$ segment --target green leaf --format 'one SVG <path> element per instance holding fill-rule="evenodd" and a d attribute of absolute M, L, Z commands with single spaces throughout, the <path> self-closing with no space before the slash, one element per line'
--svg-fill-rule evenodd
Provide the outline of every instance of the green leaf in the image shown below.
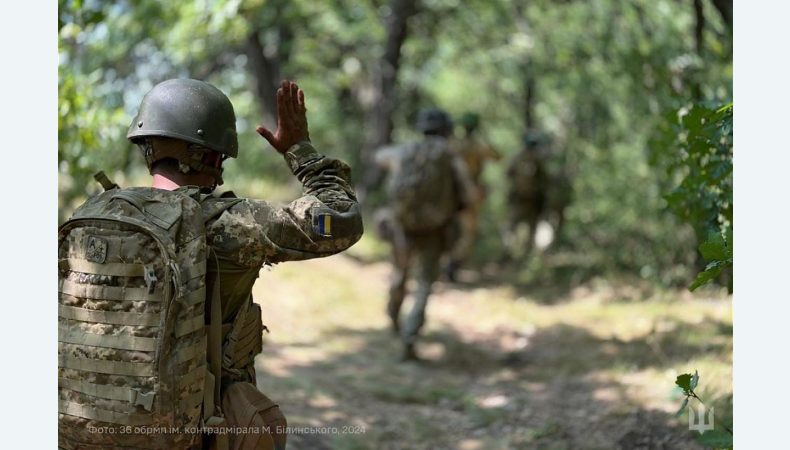
<path fill-rule="evenodd" d="M 724 116 L 733 114 L 732 113 L 733 107 L 733 102 L 724 105 L 716 111 L 717 116 L 720 115 Z"/>
<path fill-rule="evenodd" d="M 701 286 L 714 279 L 718 276 L 727 265 L 720 261 L 716 261 L 708 265 L 704 271 L 699 274 L 694 281 L 689 287 L 689 291 L 693 291 Z"/>
<path fill-rule="evenodd" d="M 689 402 L 689 397 L 685 397 L 679 409 L 676 414 L 676 417 L 679 417 L 685 410 Z"/>
<path fill-rule="evenodd" d="M 706 261 L 718 261 L 727 259 L 727 246 L 723 236 L 718 231 L 709 231 L 707 238 L 704 242 L 700 244 L 698 248 L 701 254 Z"/>
<path fill-rule="evenodd" d="M 695 372 L 691 379 L 690 384 L 690 389 L 692 390 L 696 388 L 698 384 L 699 380 L 699 375 L 697 370 L 695 370 Z"/>
<path fill-rule="evenodd" d="M 691 383 L 692 375 L 687 373 L 677 376 L 675 383 L 678 386 L 682 389 L 686 395 L 690 395 L 691 387 Z"/>

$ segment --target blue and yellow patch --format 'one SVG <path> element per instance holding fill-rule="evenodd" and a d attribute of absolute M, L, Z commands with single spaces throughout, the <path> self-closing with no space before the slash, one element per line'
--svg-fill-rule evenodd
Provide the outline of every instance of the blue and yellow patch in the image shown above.
<path fill-rule="evenodd" d="M 331 236 L 332 230 L 332 219 L 331 215 L 327 214 L 317 214 L 314 218 L 314 228 L 317 234 L 324 236 Z"/>

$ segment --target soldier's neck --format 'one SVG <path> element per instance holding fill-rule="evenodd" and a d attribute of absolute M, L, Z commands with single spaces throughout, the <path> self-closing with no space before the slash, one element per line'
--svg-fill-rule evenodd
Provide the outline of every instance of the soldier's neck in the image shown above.
<path fill-rule="evenodd" d="M 180 185 L 164 175 L 158 173 L 154 173 L 153 178 L 152 187 L 160 189 L 172 191 L 180 187 Z"/>

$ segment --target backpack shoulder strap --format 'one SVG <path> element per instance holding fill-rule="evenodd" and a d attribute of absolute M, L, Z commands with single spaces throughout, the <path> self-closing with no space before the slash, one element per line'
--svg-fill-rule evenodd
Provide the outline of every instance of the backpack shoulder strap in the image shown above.
<path fill-rule="evenodd" d="M 210 308 L 209 324 L 207 336 L 207 359 L 210 373 L 212 377 L 207 378 L 207 384 L 204 394 L 204 424 L 209 427 L 220 427 L 227 424 L 221 406 L 222 337 L 222 323 L 220 279 L 219 272 L 216 272 L 211 290 L 207 291 Z M 227 435 L 220 435 L 214 434 L 212 438 L 209 448 L 213 450 L 228 450 L 229 446 Z M 211 256 L 215 256 L 212 249 L 208 260 L 211 261 Z"/>

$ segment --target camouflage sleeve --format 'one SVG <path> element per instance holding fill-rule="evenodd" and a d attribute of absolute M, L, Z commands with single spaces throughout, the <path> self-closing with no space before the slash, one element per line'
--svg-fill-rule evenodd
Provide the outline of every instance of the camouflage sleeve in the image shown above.
<path fill-rule="evenodd" d="M 284 156 L 294 174 L 303 185 L 303 196 L 285 206 L 278 206 L 265 201 L 250 199 L 240 200 L 207 225 L 210 243 L 220 257 L 246 267 L 260 266 L 265 263 L 273 264 L 284 261 L 301 260 L 331 255 L 347 249 L 359 240 L 363 232 L 361 213 L 350 180 L 350 168 L 344 162 L 321 155 L 306 141 L 286 151 Z"/>

